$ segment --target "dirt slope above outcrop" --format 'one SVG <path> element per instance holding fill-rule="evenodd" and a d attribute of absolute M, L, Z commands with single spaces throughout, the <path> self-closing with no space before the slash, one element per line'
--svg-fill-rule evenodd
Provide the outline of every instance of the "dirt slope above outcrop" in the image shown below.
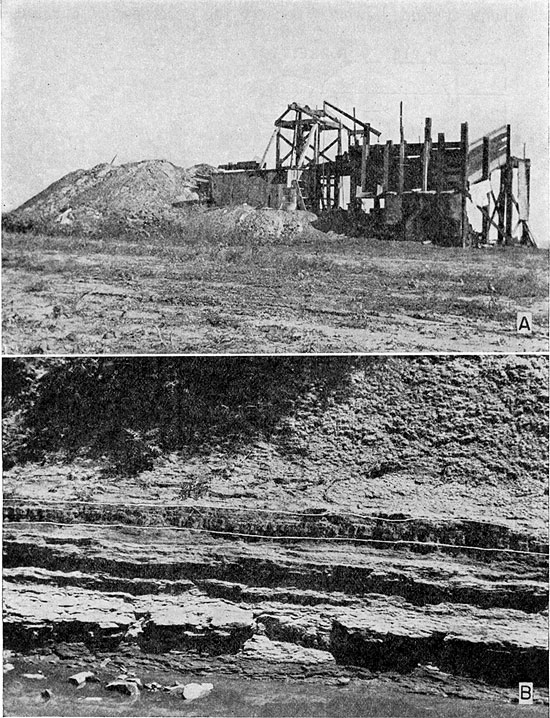
<path fill-rule="evenodd" d="M 197 501 L 259 508 L 353 512 L 360 514 L 399 514 L 432 520 L 467 519 L 490 522 L 545 537 L 547 522 L 547 361 L 542 357 L 361 358 L 211 359 L 207 361 L 159 359 L 155 364 L 166 380 L 156 384 L 147 359 L 128 360 L 118 380 L 99 363 L 75 399 L 72 392 L 58 391 L 69 375 L 62 369 L 51 373 L 42 399 L 27 417 L 49 449 L 48 468 L 18 461 L 4 476 L 4 491 L 19 500 L 69 502 L 83 498 L 93 502 L 129 505 L 144 501 L 162 505 Z M 122 468 L 122 474 L 110 479 L 104 471 L 113 466 Z M 58 451 L 66 454 L 65 467 L 52 457 Z M 134 380 L 141 391 L 129 395 L 127 388 Z M 6 460 L 11 445 L 7 435 Z"/>

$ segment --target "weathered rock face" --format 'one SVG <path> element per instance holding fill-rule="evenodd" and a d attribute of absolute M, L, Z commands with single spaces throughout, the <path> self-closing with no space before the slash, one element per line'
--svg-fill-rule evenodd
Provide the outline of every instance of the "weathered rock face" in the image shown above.
<path fill-rule="evenodd" d="M 5 642 L 27 648 L 52 643 L 60 656 L 60 641 L 80 640 L 87 651 L 114 646 L 120 655 L 148 660 L 178 662 L 178 670 L 232 670 L 247 676 L 316 677 L 383 674 L 414 684 L 420 672 L 434 671 L 445 683 L 482 681 L 516 688 L 519 680 L 547 683 L 548 568 L 545 484 L 547 461 L 546 388 L 542 363 L 521 358 L 501 363 L 460 358 L 449 363 L 414 363 L 366 364 L 352 375 L 343 396 L 305 394 L 268 441 L 256 442 L 239 451 L 239 463 L 229 459 L 221 437 L 209 456 L 194 456 L 189 475 L 207 463 L 210 495 L 177 501 L 173 493 L 182 475 L 150 471 L 139 482 L 128 477 L 104 484 L 92 473 L 94 499 L 72 502 L 72 467 L 53 467 L 51 480 L 36 464 L 11 471 L 11 496 L 4 504 L 4 569 L 7 588 Z M 150 481 L 156 487 L 156 500 L 140 491 Z M 87 488 L 88 475 L 79 474 L 78 489 Z"/>
<path fill-rule="evenodd" d="M 39 585 L 28 586 L 4 581 L 4 645 L 20 649 L 58 641 L 81 642 L 96 648 L 114 648 L 124 641 L 136 641 L 145 651 L 158 652 L 176 649 L 198 648 L 211 653 L 236 653 L 252 635 L 255 623 L 252 612 L 221 600 L 211 599 L 196 590 L 188 594 L 176 597 L 161 594 L 137 599 L 127 594 L 107 594 L 73 587 L 67 588 Z"/>
<path fill-rule="evenodd" d="M 53 528 L 35 523 L 31 526 L 8 524 L 4 534 L 4 566 L 22 581 L 21 571 L 16 567 L 32 565 L 51 570 L 63 569 L 63 575 L 42 579 L 107 590 L 123 590 L 134 594 L 164 592 L 183 593 L 194 585 L 208 586 L 208 592 L 230 600 L 254 601 L 261 587 L 278 588 L 284 603 L 284 587 L 301 590 L 303 603 L 325 602 L 325 597 L 317 597 L 307 591 L 343 592 L 348 596 L 359 596 L 369 593 L 382 593 L 402 596 L 415 605 L 445 601 L 514 608 L 530 612 L 540 611 L 547 606 L 547 558 L 539 552 L 521 555 L 521 564 L 515 556 L 482 551 L 464 556 L 444 556 L 439 552 L 423 555 L 406 551 L 344 543 L 302 542 L 297 552 L 292 543 L 261 541 L 245 544 L 227 539 L 221 542 L 199 534 L 158 528 L 155 542 L 148 540 L 148 529 L 104 529 L 100 537 L 92 527 Z M 485 544 L 491 547 L 494 543 L 488 530 Z M 73 575 L 76 568 L 84 575 Z"/>
<path fill-rule="evenodd" d="M 242 659 L 317 666 L 333 663 L 367 668 L 372 671 L 411 672 L 418 665 L 432 664 L 455 675 L 470 676 L 505 686 L 529 679 L 542 686 L 547 684 L 547 615 L 500 608 L 482 609 L 471 605 L 442 603 L 416 606 L 399 597 L 379 594 L 367 594 L 350 602 L 341 600 L 331 603 L 331 593 L 324 594 L 325 602 L 295 603 L 292 598 L 301 599 L 301 592 L 288 590 L 283 603 L 267 591 L 242 591 L 247 600 L 232 601 L 210 597 L 196 588 L 179 595 L 160 593 L 152 595 L 110 594 L 78 588 L 15 583 L 6 580 L 4 594 L 4 642 L 7 647 L 28 648 L 64 641 L 81 641 L 93 649 L 111 649 L 130 644 L 147 653 L 196 650 L 213 656 L 234 654 Z"/>
<path fill-rule="evenodd" d="M 120 643 L 129 627 L 135 620 L 135 613 L 131 604 L 124 596 L 106 595 L 99 592 L 75 588 L 69 589 L 40 585 L 26 586 L 5 581 L 3 586 L 4 606 L 4 643 L 6 647 L 22 648 L 35 646 L 52 641 L 79 641 L 102 647 L 114 647 Z"/>
<path fill-rule="evenodd" d="M 228 602 L 209 598 L 195 590 L 184 596 L 174 597 L 159 595 L 154 597 L 140 598 L 135 605 L 136 615 L 145 617 L 142 633 L 138 639 L 143 651 L 158 652 L 174 649 L 198 648 L 215 654 L 234 653 L 252 636 L 255 624 L 252 612 L 238 607 Z"/>
<path fill-rule="evenodd" d="M 501 609 L 483 610 L 464 606 L 443 604 L 421 608 L 393 599 L 371 604 L 367 610 L 349 609 L 346 615 L 334 619 L 330 644 L 337 661 L 382 670 L 412 671 L 419 664 L 433 663 L 445 671 L 481 678 L 497 685 L 513 685 L 520 681 L 533 681 L 540 685 L 548 685 L 548 659 L 547 620 L 542 616 L 527 616 L 519 611 L 505 611 Z"/>

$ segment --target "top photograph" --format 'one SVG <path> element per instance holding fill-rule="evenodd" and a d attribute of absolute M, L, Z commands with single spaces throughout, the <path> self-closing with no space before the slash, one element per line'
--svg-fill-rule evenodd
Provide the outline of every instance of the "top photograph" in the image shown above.
<path fill-rule="evenodd" d="M 4 0 L 2 12 L 2 355 L 392 353 L 548 353 L 548 7 L 543 0 L 517 2 L 418 0 L 328 1 L 320 0 L 184 0 Z"/>

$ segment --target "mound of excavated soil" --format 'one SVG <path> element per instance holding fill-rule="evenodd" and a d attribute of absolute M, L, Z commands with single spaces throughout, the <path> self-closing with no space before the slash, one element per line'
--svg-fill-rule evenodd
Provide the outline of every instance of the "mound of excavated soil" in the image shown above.
<path fill-rule="evenodd" d="M 216 209 L 206 212 L 192 221 L 209 233 L 220 238 L 229 237 L 234 241 L 243 241 L 263 244 L 298 241 L 308 238 L 323 234 L 312 228 L 311 224 L 316 218 L 315 214 L 304 211 L 295 211 L 291 212 L 269 208 L 261 208 L 257 209 L 246 204 L 233 207 Z"/>
<path fill-rule="evenodd" d="M 204 188 L 201 178 L 208 173 L 208 165 L 196 166 L 186 170 L 165 160 L 146 160 L 122 165 L 100 164 L 88 170 L 80 169 L 66 175 L 26 202 L 8 215 L 8 221 L 15 226 L 23 227 L 66 225 L 85 231 L 96 230 L 103 220 L 117 216 L 132 221 L 159 219 L 172 213 L 174 205 L 179 206 L 198 201 Z"/>
<path fill-rule="evenodd" d="M 3 223 L 6 229 L 54 232 L 64 229 L 81 232 L 99 232 L 115 235 L 122 231 L 170 225 L 191 236 L 196 236 L 197 231 L 210 239 L 234 242 L 244 241 L 262 244 L 274 242 L 290 242 L 321 233 L 310 226 L 317 216 L 308 212 L 288 212 L 266 208 L 256 209 L 245 204 L 230 208 L 220 208 L 189 217 L 185 209 L 207 198 L 209 193 L 209 177 L 213 170 L 211 166 L 204 164 L 195 165 L 186 170 L 164 160 L 147 160 L 123 165 L 100 164 L 88 170 L 77 170 L 60 179 L 4 217 Z"/>

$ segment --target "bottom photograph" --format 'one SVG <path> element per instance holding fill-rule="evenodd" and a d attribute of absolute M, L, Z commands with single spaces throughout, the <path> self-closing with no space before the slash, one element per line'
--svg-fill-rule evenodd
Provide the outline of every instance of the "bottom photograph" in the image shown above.
<path fill-rule="evenodd" d="M 15 716 L 454 716 L 545 716 L 548 712 L 548 358 L 538 356 L 366 356 L 22 358 L 3 360 L 3 713 Z"/>

